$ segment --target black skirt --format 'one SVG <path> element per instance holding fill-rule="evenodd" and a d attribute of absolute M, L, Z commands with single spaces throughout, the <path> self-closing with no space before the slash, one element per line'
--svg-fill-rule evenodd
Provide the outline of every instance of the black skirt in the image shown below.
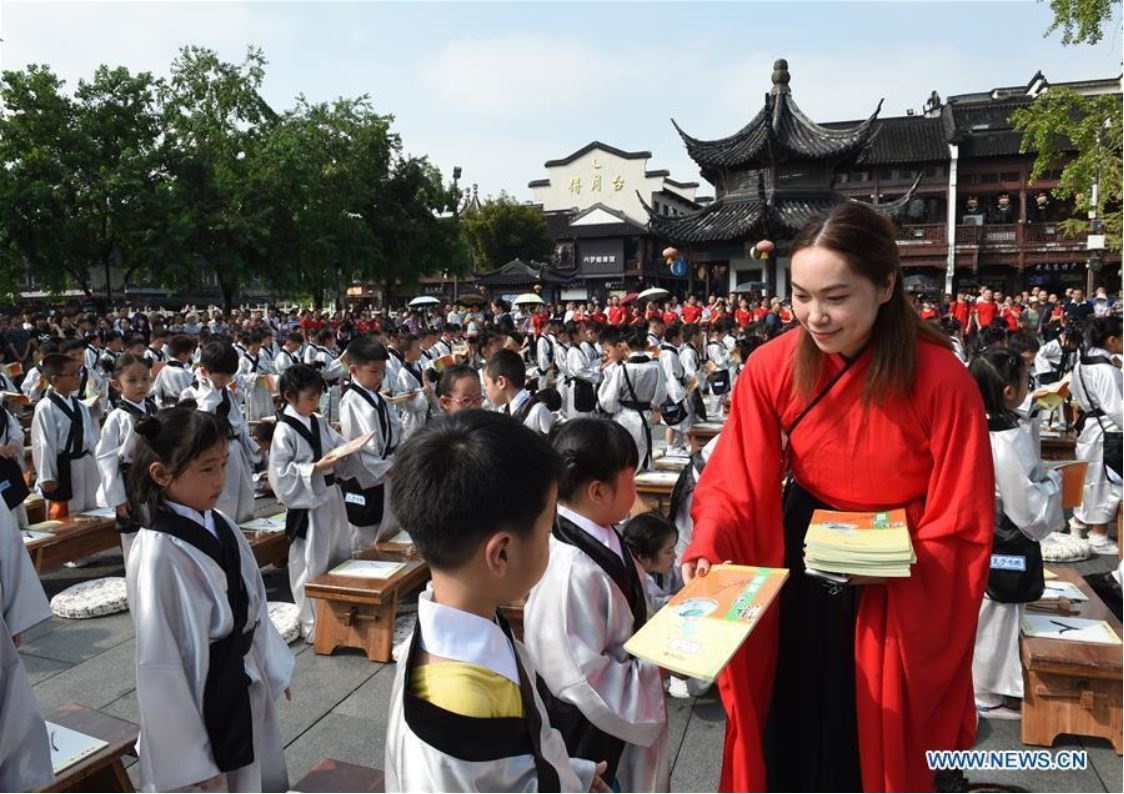
<path fill-rule="evenodd" d="M 764 734 L 764 750 L 768 791 L 862 791 L 855 695 L 854 632 L 861 591 L 858 587 L 844 586 L 833 588 L 804 574 L 803 551 L 805 537 L 814 509 L 833 509 L 817 500 L 793 480 L 784 493 L 785 566 L 792 572 L 779 597 L 780 621 L 777 668 L 772 699 Z"/>

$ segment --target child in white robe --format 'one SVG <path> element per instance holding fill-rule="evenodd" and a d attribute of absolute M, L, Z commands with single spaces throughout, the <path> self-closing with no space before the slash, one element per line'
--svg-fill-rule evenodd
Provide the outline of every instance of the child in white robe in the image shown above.
<path fill-rule="evenodd" d="M 191 368 L 191 360 L 196 347 L 195 339 L 183 334 L 174 335 L 169 344 L 169 357 L 156 375 L 152 388 L 152 393 L 159 407 L 164 408 L 175 406 L 179 400 L 181 395 L 191 384 L 195 376 Z"/>
<path fill-rule="evenodd" d="M 652 425 L 652 412 L 658 409 L 667 399 L 666 381 L 660 363 L 647 355 L 647 336 L 643 329 L 624 329 L 610 325 L 602 331 L 599 340 L 608 358 L 598 393 L 598 401 L 602 410 L 629 431 L 638 449 L 638 470 L 651 469 L 654 448 Z"/>
<path fill-rule="evenodd" d="M 393 394 L 397 398 L 404 434 L 407 439 L 413 432 L 426 424 L 432 413 L 430 399 L 432 388 L 426 381 L 422 360 L 422 347 L 417 337 L 409 334 L 405 334 L 399 337 L 403 352 L 403 360 L 399 371 L 398 382 L 394 385 Z"/>
<path fill-rule="evenodd" d="M 340 427 L 343 438 L 349 441 L 373 431 L 373 435 L 358 453 L 358 470 L 354 478 L 342 483 L 351 536 L 350 551 L 357 552 L 369 548 L 394 526 L 386 485 L 387 477 L 392 468 L 395 451 L 403 439 L 403 428 L 397 412 L 380 392 L 389 355 L 385 347 L 368 335 L 361 335 L 348 344 L 347 353 L 351 383 L 340 400 Z"/>
<path fill-rule="evenodd" d="M 246 417 L 250 421 L 258 421 L 275 415 L 270 379 L 275 374 L 272 365 L 267 362 L 267 356 L 262 349 L 262 333 L 257 331 L 252 331 L 245 336 L 246 348 L 240 355 L 238 373 L 245 400 Z"/>
<path fill-rule="evenodd" d="M 596 390 L 601 378 L 600 354 L 593 343 L 595 332 L 592 325 L 583 322 L 576 324 L 572 333 L 573 345 L 567 352 L 567 364 L 566 369 L 569 381 L 568 388 L 565 394 L 564 415 L 569 419 L 590 415 L 596 407 Z"/>
<path fill-rule="evenodd" d="M 1019 631 L 1025 603 L 1035 600 L 1043 593 L 1044 581 L 1040 554 L 1033 547 L 1048 534 L 1064 525 L 1060 473 L 1044 468 L 1030 428 L 1019 421 L 1015 411 L 1028 391 L 1027 363 L 1014 350 L 989 349 L 970 363 L 969 369 L 980 388 L 988 415 L 995 479 L 996 532 L 988 588 L 980 610 L 972 672 L 978 715 L 991 719 L 1020 719 L 1023 677 L 1019 651 Z"/>
<path fill-rule="evenodd" d="M 627 517 L 635 500 L 636 447 L 626 428 L 604 419 L 582 418 L 566 422 L 551 438 L 565 465 L 559 487 L 559 502 L 546 573 L 529 594 L 524 612 L 524 641 L 553 700 L 549 706 L 553 723 L 560 728 L 571 755 L 608 761 L 606 781 L 616 779 L 620 791 L 668 791 L 671 759 L 667 711 L 660 668 L 629 655 L 622 646 L 647 621 L 648 607 L 644 584 L 645 574 L 613 525 Z"/>
<path fill-rule="evenodd" d="M 260 459 L 260 451 L 252 437 L 239 405 L 239 401 L 231 392 L 229 386 L 234 380 L 238 365 L 237 353 L 228 342 L 212 342 L 205 346 L 201 354 L 197 381 L 181 393 L 181 400 L 192 400 L 197 409 L 218 415 L 227 421 L 230 428 L 229 455 L 226 467 L 226 487 L 218 503 L 219 509 L 231 517 L 239 524 L 252 520 L 254 515 L 253 464 Z"/>
<path fill-rule="evenodd" d="M 315 370 L 303 364 L 287 369 L 278 386 L 287 404 L 277 423 L 271 443 L 268 468 L 270 486 L 280 502 L 287 508 L 286 529 L 290 542 L 288 569 L 292 593 L 298 609 L 302 636 L 312 642 L 315 616 L 313 606 L 303 592 L 307 583 L 350 557 L 352 548 L 343 496 L 337 478 L 352 478 L 360 473 L 358 458 L 347 457 L 335 462 L 324 458 L 325 454 L 344 443 L 342 438 L 317 411 L 323 389 L 323 381 Z"/>
<path fill-rule="evenodd" d="M 100 479 L 97 495 L 98 506 L 112 508 L 116 511 L 118 531 L 122 533 L 122 545 L 126 558 L 132 534 L 138 527 L 130 512 L 124 479 L 133 459 L 134 431 L 136 422 L 157 412 L 156 402 L 148 396 L 150 388 L 149 364 L 144 359 L 127 353 L 119 357 L 115 366 L 113 386 L 121 396 L 117 406 L 107 415 L 95 452 Z"/>
<path fill-rule="evenodd" d="M 664 337 L 659 346 L 659 363 L 663 371 L 667 394 L 667 401 L 661 407 L 661 418 L 665 428 L 666 454 L 687 454 L 686 435 L 691 425 L 690 416 L 688 378 L 682 360 L 679 347 L 682 342 L 682 333 L 681 326 L 674 324 L 665 328 Z"/>
<path fill-rule="evenodd" d="M 127 592 L 136 635 L 136 692 L 140 715 L 139 766 L 140 790 L 285 791 L 288 785 L 280 726 L 274 703 L 283 695 L 290 700 L 294 658 L 269 619 L 266 591 L 252 549 L 234 521 L 215 507 L 224 490 L 223 461 L 228 453 L 228 425 L 212 414 L 177 406 L 138 422 L 134 464 L 129 473 L 130 508 L 141 523 L 126 561 Z"/>
<path fill-rule="evenodd" d="M 556 397 L 560 408 L 561 398 L 553 388 L 542 388 L 533 396 L 525 388 L 526 369 L 518 354 L 510 350 L 500 350 L 489 359 L 485 367 L 484 385 L 489 402 L 500 412 L 511 416 L 538 433 L 548 436 L 554 424 L 554 415 L 548 401 Z"/>
<path fill-rule="evenodd" d="M 35 791 L 48 785 L 54 780 L 48 735 L 42 715 L 18 651 L 22 634 L 53 615 L 12 513 L 0 506 L 0 706 L 0 791 Z"/>
<path fill-rule="evenodd" d="M 432 586 L 419 597 L 417 624 L 398 663 L 392 691 L 385 749 L 387 792 L 452 792 L 609 791 L 601 777 L 606 765 L 568 753 L 537 688 L 534 662 L 497 612 L 501 605 L 521 598 L 546 568 L 559 467 L 558 457 L 543 439 L 505 416 L 472 409 L 444 418 L 417 431 L 398 453 L 391 487 L 398 515 L 432 572 Z M 500 493 L 506 498 L 481 500 L 480 495 Z"/>
<path fill-rule="evenodd" d="M 15 462 L 14 468 L 8 464 L 13 479 L 17 477 L 22 481 L 26 482 L 25 469 L 25 454 L 24 450 L 25 432 L 19 419 L 4 406 L 0 404 L 0 457 Z M 11 511 L 19 527 L 24 528 L 29 524 L 25 502 L 21 501 L 11 506 Z M 18 482 L 8 483 L 0 474 L 0 497 L 9 502 L 8 489 L 14 488 L 13 494 L 24 494 L 26 486 L 21 486 Z"/>
<path fill-rule="evenodd" d="M 36 405 L 31 428 L 32 455 L 37 477 L 36 488 L 49 504 L 50 518 L 61 518 L 95 508 L 98 483 L 98 470 L 93 454 L 98 438 L 98 427 L 88 407 L 72 393 L 78 388 L 80 363 L 70 356 L 53 353 L 44 358 L 41 366 L 50 387 L 45 398 Z"/>
<path fill-rule="evenodd" d="M 340 360 L 336 344 L 335 333 L 330 329 L 324 329 L 317 333 L 317 343 L 309 345 L 305 351 L 305 363 L 317 370 L 325 382 L 325 391 L 321 398 L 320 413 L 330 422 L 339 422 L 339 403 L 341 395 L 341 380 L 346 373 L 345 363 Z"/>

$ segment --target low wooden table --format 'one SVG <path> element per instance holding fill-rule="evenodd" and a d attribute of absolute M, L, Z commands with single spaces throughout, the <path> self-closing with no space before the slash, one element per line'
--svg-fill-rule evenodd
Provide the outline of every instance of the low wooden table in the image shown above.
<path fill-rule="evenodd" d="M 1106 738 L 1119 756 L 1122 752 L 1122 646 L 1027 637 L 1021 636 L 1020 650 L 1024 673 L 1024 695 L 1022 707 L 1022 742 L 1033 745 L 1052 746 L 1057 736 L 1063 734 Z M 1073 604 L 1079 611 L 1074 617 L 1107 621 L 1120 636 L 1121 624 L 1079 574 L 1072 568 L 1050 566 L 1060 581 L 1067 581 L 1076 585 L 1090 600 Z"/>
<path fill-rule="evenodd" d="M 1044 460 L 1071 460 L 1075 458 L 1075 439 L 1068 436 L 1045 436 L 1041 438 L 1041 455 Z"/>
<path fill-rule="evenodd" d="M 653 464 L 653 469 L 657 471 L 674 472 L 679 472 L 688 465 L 690 464 L 690 458 L 679 456 L 669 456 L 665 455 L 654 459 Z"/>
<path fill-rule="evenodd" d="M 385 776 L 382 770 L 325 758 L 320 760 L 312 769 L 293 786 L 292 790 L 297 792 L 333 794 L 340 792 L 385 792 Z"/>
<path fill-rule="evenodd" d="M 509 603 L 500 605 L 498 611 L 508 623 L 515 638 L 522 641 L 524 632 L 524 610 L 526 602 L 525 597 Z"/>
<path fill-rule="evenodd" d="M 58 567 L 69 561 L 78 560 L 118 546 L 120 542 L 120 534 L 117 530 L 114 518 L 84 518 L 76 516 L 64 519 L 60 526 L 44 530 L 51 533 L 53 537 L 40 539 L 25 544 L 37 572 L 41 573 Z"/>
<path fill-rule="evenodd" d="M 24 501 L 24 505 L 26 509 L 28 521 L 31 524 L 39 523 L 47 519 L 47 503 L 38 493 L 31 493 Z"/>
<path fill-rule="evenodd" d="M 389 555 L 372 548 L 359 554 L 358 559 L 402 561 L 405 566 L 386 580 L 325 574 L 310 581 L 305 587 L 306 597 L 317 599 L 314 650 L 317 654 L 332 654 L 337 647 L 361 648 L 371 661 L 391 662 L 396 609 L 400 595 L 421 587 L 429 577 L 429 566 L 419 560 L 403 560 L 396 555 Z"/>
<path fill-rule="evenodd" d="M 288 537 L 285 532 L 273 532 L 262 530 L 241 529 L 249 544 L 259 567 L 270 565 L 280 568 L 286 566 L 289 547 Z"/>
<path fill-rule="evenodd" d="M 69 703 L 55 709 L 45 716 L 48 721 L 108 742 L 106 747 L 72 766 L 63 770 L 53 783 L 41 791 L 56 792 L 78 791 L 85 792 L 131 792 L 135 790 L 122 762 L 122 756 L 134 754 L 136 742 L 139 736 L 139 725 L 96 711 L 78 703 Z"/>
<path fill-rule="evenodd" d="M 693 425 L 687 433 L 690 438 L 695 444 L 699 448 L 705 447 L 708 442 L 719 434 L 725 426 L 725 422 L 704 422 Z"/>
<path fill-rule="evenodd" d="M 637 496 L 630 515 L 656 510 L 667 516 L 670 506 L 670 498 L 676 482 L 679 476 L 678 472 L 656 471 L 636 474 L 636 484 Z"/>

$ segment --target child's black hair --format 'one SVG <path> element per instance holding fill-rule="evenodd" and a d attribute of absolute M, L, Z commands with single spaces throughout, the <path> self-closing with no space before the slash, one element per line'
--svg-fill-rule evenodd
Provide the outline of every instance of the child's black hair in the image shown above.
<path fill-rule="evenodd" d="M 627 342 L 627 336 L 625 331 L 622 327 L 613 325 L 606 325 L 598 332 L 598 343 L 601 345 L 614 345 L 623 342 Z"/>
<path fill-rule="evenodd" d="M 526 366 L 521 356 L 514 351 L 507 349 L 501 349 L 488 359 L 485 369 L 486 376 L 493 381 L 502 376 L 513 386 L 518 389 L 524 388 L 526 376 Z"/>
<path fill-rule="evenodd" d="M 189 354 L 195 350 L 197 343 L 193 337 L 185 334 L 174 334 L 169 341 L 169 348 L 173 358 L 177 358 L 182 355 Z"/>
<path fill-rule="evenodd" d="M 980 336 L 980 344 L 981 348 L 988 348 L 1005 345 L 1008 337 L 1008 332 L 1005 327 L 996 325 L 990 325 L 981 331 Z"/>
<path fill-rule="evenodd" d="M 135 426 L 136 434 L 133 451 L 133 461 L 127 475 L 127 490 L 131 510 L 143 526 L 150 525 L 164 490 L 150 477 L 149 468 L 154 462 L 162 463 L 174 478 L 180 476 L 194 459 L 215 446 L 229 444 L 230 428 L 226 420 L 212 413 L 195 410 L 191 407 L 176 406 L 162 410 L 154 416 L 143 418 Z"/>
<path fill-rule="evenodd" d="M 635 441 L 623 426 L 607 419 L 590 417 L 572 419 L 555 428 L 551 435 L 551 441 L 555 450 L 562 456 L 563 474 L 559 484 L 559 499 L 564 502 L 574 499 L 585 485 L 594 481 L 612 483 L 624 469 L 634 470 L 639 463 L 639 453 Z"/>
<path fill-rule="evenodd" d="M 113 374 L 114 378 L 120 378 L 128 368 L 137 365 L 143 366 L 146 370 L 149 369 L 149 362 L 142 356 L 130 353 L 124 353 L 117 358 L 113 368 Z"/>
<path fill-rule="evenodd" d="M 522 538 L 530 536 L 539 517 L 547 507 L 552 485 L 557 482 L 561 468 L 558 456 L 543 437 L 509 417 L 495 412 L 472 410 L 432 421 L 412 435 L 396 454 L 390 497 L 400 526 L 409 532 L 421 556 L 435 569 L 455 570 L 469 561 L 483 543 L 496 532 L 507 531 Z"/>
<path fill-rule="evenodd" d="M 210 372 L 234 376 L 238 370 L 239 366 L 239 357 L 237 352 L 229 342 L 211 342 L 204 346 L 200 358 L 200 365 Z"/>
<path fill-rule="evenodd" d="M 673 323 L 669 325 L 666 325 L 663 335 L 663 340 L 669 343 L 673 343 L 677 340 L 682 341 L 683 333 L 683 326 L 677 323 Z"/>
<path fill-rule="evenodd" d="M 65 355 L 77 350 L 85 350 L 86 346 L 85 341 L 77 339 L 68 339 L 58 345 L 57 352 Z"/>
<path fill-rule="evenodd" d="M 1024 352 L 1036 352 L 1040 349 L 1040 344 L 1036 336 L 1027 332 L 1021 331 L 1010 333 L 1007 340 L 1007 348 L 1015 352 L 1020 354 Z"/>
<path fill-rule="evenodd" d="M 657 511 L 650 511 L 631 517 L 622 528 L 623 539 L 634 556 L 654 559 L 671 536 L 678 538 L 678 529 L 667 518 Z"/>
<path fill-rule="evenodd" d="M 131 334 L 125 341 L 124 348 L 127 350 L 133 347 L 139 346 L 143 347 L 147 345 L 147 342 L 145 338 L 142 334 Z"/>
<path fill-rule="evenodd" d="M 305 340 L 300 331 L 293 330 L 286 336 L 286 342 L 298 345 L 303 345 Z"/>
<path fill-rule="evenodd" d="M 335 332 L 329 328 L 325 328 L 316 333 L 316 337 L 317 341 L 323 343 L 335 340 Z"/>
<path fill-rule="evenodd" d="M 69 365 L 80 364 L 70 357 L 61 353 L 51 353 L 43 357 L 40 366 L 43 376 L 49 379 L 59 377 L 66 369 Z"/>
<path fill-rule="evenodd" d="M 1086 344 L 1090 347 L 1104 347 L 1105 342 L 1111 337 L 1121 337 L 1122 331 L 1122 318 L 1118 316 L 1108 316 L 1106 317 L 1094 317 L 1087 323 L 1084 334 Z"/>
<path fill-rule="evenodd" d="M 532 399 L 544 405 L 547 409 L 553 413 L 561 409 L 563 402 L 561 394 L 557 389 L 548 387 L 537 390 Z"/>
<path fill-rule="evenodd" d="M 308 392 L 323 393 L 325 387 L 323 379 L 317 370 L 308 365 L 298 364 L 288 368 L 281 377 L 278 386 L 279 393 L 286 402 L 290 402 L 290 397 L 298 398 L 301 393 Z"/>
<path fill-rule="evenodd" d="M 436 392 L 439 397 L 450 397 L 457 381 L 463 378 L 470 378 L 478 380 L 478 374 L 473 368 L 466 364 L 460 363 L 445 368 L 436 387 Z"/>
<path fill-rule="evenodd" d="M 263 335 L 261 331 L 257 330 L 251 330 L 243 334 L 243 340 L 248 345 L 255 344 L 260 345 L 263 339 Z"/>
<path fill-rule="evenodd" d="M 262 420 L 251 426 L 251 437 L 264 447 L 268 447 L 271 443 L 277 426 L 277 422 L 272 420 Z"/>
<path fill-rule="evenodd" d="M 1018 352 L 1004 348 L 988 348 L 970 361 L 969 370 L 980 390 L 988 416 L 994 419 L 1001 418 L 1013 418 L 1013 412 L 1007 407 L 1003 391 L 1007 387 L 1017 388 L 1026 378 L 1026 363 Z"/>
<path fill-rule="evenodd" d="M 346 349 L 347 358 L 354 364 L 360 366 L 379 361 L 385 361 L 389 360 L 389 354 L 385 346 L 377 342 L 373 336 L 364 333 L 352 340 Z"/>

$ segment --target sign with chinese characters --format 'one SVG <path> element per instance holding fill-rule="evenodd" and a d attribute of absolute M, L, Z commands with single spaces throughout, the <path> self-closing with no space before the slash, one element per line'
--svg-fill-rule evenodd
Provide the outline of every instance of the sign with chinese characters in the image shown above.
<path fill-rule="evenodd" d="M 594 158 L 591 165 L 594 170 L 585 186 L 589 193 L 600 193 L 609 191 L 620 192 L 625 188 L 625 180 L 621 174 L 615 174 L 612 179 L 603 181 L 602 163 L 600 158 Z M 583 187 L 583 181 L 581 177 L 572 177 L 569 182 L 568 189 L 571 194 L 581 195 Z"/>
<path fill-rule="evenodd" d="M 578 260 L 582 274 L 587 275 L 621 275 L 624 270 L 624 240 L 619 238 L 577 240 Z"/>

